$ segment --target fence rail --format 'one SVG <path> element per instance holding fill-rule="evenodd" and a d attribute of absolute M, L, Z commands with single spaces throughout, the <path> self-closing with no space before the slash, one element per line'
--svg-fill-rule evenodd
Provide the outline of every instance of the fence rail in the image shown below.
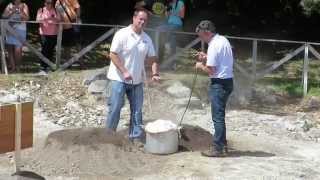
<path fill-rule="evenodd" d="M 55 64 L 48 59 L 36 48 L 26 41 L 24 42 L 10 25 L 8 20 L 1 20 L 1 36 L 0 40 L 1 56 L 2 72 L 8 74 L 5 56 L 5 51 L 4 38 L 8 32 L 12 34 L 21 42 L 26 46 L 42 61 L 49 65 L 53 69 L 61 71 L 67 68 L 77 61 L 83 56 L 106 39 L 111 36 L 120 28 L 126 26 L 105 24 L 73 23 L 58 23 L 59 29 L 57 38 L 56 59 Z M 319 46 L 320 43 L 316 42 L 295 41 L 285 40 L 271 39 L 255 38 L 245 37 L 225 36 L 230 39 L 252 41 L 252 57 L 251 72 L 249 72 L 243 67 L 239 63 L 235 62 L 235 68 L 248 79 L 253 82 L 259 80 L 278 68 L 285 63 L 289 61 L 303 51 L 304 51 L 303 80 L 303 94 L 306 95 L 308 91 L 308 81 L 309 59 L 309 51 L 320 61 L 320 53 L 312 46 Z M 60 66 L 61 58 L 61 48 L 63 24 L 69 24 L 81 26 L 102 27 L 110 28 L 104 34 L 75 54 L 69 60 Z M 274 42 L 278 43 L 301 44 L 301 46 L 289 53 L 266 69 L 259 71 L 257 70 L 258 52 L 258 42 Z M 193 47 L 200 43 L 203 50 L 204 44 L 197 36 L 196 38 L 184 46 L 181 51 L 178 51 L 167 59 L 160 67 L 165 68 L 173 62 L 183 51 Z M 155 33 L 155 43 L 156 51 L 158 54 L 160 32 L 155 29 L 146 28 L 146 30 Z M 176 31 L 171 33 L 192 36 L 196 36 L 197 33 Z M 36 21 L 12 21 L 15 22 L 21 22 L 35 24 L 40 24 Z"/>

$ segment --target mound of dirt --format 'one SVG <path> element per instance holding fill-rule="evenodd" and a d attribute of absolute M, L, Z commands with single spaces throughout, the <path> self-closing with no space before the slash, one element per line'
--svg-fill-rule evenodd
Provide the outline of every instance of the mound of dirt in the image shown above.
<path fill-rule="evenodd" d="M 54 175 L 76 176 L 87 175 L 101 175 L 124 176 L 127 174 L 143 172 L 149 161 L 152 156 L 143 152 L 142 150 L 132 144 L 124 134 L 124 132 L 114 133 L 108 132 L 103 128 L 80 128 L 78 129 L 67 129 L 53 132 L 48 135 L 43 148 L 34 153 L 35 155 L 26 160 L 26 167 L 30 166 L 35 171 L 47 176 Z M 42 169 L 44 167 L 47 169 Z"/>
<path fill-rule="evenodd" d="M 198 126 L 184 125 L 180 132 L 181 136 L 180 143 L 179 143 L 182 150 L 187 151 L 202 151 L 208 149 L 209 146 L 212 141 L 212 136 L 209 132 L 202 128 Z"/>
<path fill-rule="evenodd" d="M 78 128 L 76 129 L 66 129 L 54 132 L 48 135 L 45 144 L 45 148 L 49 149 L 53 147 L 62 150 L 66 150 L 75 146 L 84 146 L 89 149 L 98 150 L 99 146 L 104 144 L 108 144 L 117 147 L 126 149 L 133 145 L 125 137 L 124 131 L 118 132 L 120 133 L 109 132 L 104 128 Z"/>
<path fill-rule="evenodd" d="M 83 176 L 98 175 L 112 177 L 126 177 L 139 176 L 139 174 L 153 174 L 160 168 L 166 164 L 165 162 L 170 159 L 170 156 L 149 154 L 143 148 L 139 147 L 128 140 L 128 133 L 127 128 L 116 133 L 109 132 L 104 128 L 78 128 L 76 129 L 66 129 L 53 132 L 49 134 L 44 144 L 43 148 L 33 153 L 34 155 L 27 158 L 24 162 L 26 168 L 31 168 L 36 172 L 46 176 L 58 175 L 71 176 Z M 185 151 L 197 151 L 206 149 L 212 137 L 210 133 L 201 128 L 187 125 L 182 129 L 182 137 L 180 143 L 180 152 Z"/>

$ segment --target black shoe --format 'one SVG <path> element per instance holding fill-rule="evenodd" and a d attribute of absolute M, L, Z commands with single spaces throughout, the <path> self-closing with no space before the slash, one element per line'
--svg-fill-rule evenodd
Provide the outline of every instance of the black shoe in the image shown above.
<path fill-rule="evenodd" d="M 211 146 L 208 150 L 201 152 L 201 155 L 207 157 L 224 157 L 227 155 L 221 151 L 216 150 L 215 148 Z"/>
<path fill-rule="evenodd" d="M 223 149 L 225 154 L 228 154 L 229 150 L 227 145 L 225 145 Z"/>

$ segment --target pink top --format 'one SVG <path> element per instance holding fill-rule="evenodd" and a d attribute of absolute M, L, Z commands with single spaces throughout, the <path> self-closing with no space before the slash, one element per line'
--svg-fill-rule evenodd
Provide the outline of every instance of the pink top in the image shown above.
<path fill-rule="evenodd" d="M 60 17 L 58 17 L 56 10 L 53 8 L 49 9 L 45 7 L 38 9 L 37 17 L 37 21 L 38 21 L 42 22 L 40 24 L 39 31 L 41 35 L 57 35 L 58 31 L 58 24 L 54 24 L 57 23 L 58 23 L 60 19 Z"/>

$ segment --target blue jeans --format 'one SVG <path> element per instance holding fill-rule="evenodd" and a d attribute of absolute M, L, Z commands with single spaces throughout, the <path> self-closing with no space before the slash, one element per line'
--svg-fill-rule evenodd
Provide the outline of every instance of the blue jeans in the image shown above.
<path fill-rule="evenodd" d="M 124 104 L 124 98 L 125 94 L 126 94 L 130 104 L 130 110 L 131 112 L 130 117 L 129 138 L 133 139 L 134 138 L 141 138 L 144 136 L 144 132 L 142 128 L 143 123 L 142 120 L 143 93 L 143 83 L 132 85 L 134 84 L 127 84 L 122 82 L 116 81 L 111 81 L 111 93 L 107 104 L 109 108 L 108 115 L 106 121 L 106 127 L 112 130 L 116 131 L 119 122 L 120 116 L 120 112 Z"/>
<path fill-rule="evenodd" d="M 210 87 L 209 91 L 209 95 L 211 103 L 212 121 L 213 119 L 214 128 L 215 132 L 213 138 L 213 145 L 217 151 L 222 151 L 223 147 L 227 145 L 226 134 L 225 115 L 225 111 L 227 100 L 233 89 L 233 80 L 232 78 L 228 79 L 222 79 L 212 78 Z"/>

